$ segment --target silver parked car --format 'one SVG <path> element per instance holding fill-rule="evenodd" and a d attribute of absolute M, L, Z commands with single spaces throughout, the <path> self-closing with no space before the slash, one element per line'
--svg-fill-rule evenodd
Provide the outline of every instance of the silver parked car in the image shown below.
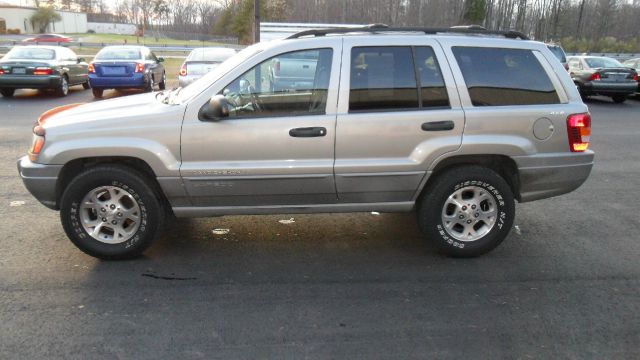
<path fill-rule="evenodd" d="M 237 53 L 234 49 L 215 47 L 209 47 L 207 48 L 199 48 L 192 50 L 184 62 L 181 66 L 179 74 L 179 86 L 184 87 L 188 85 L 214 69 L 220 64 Z"/>
<path fill-rule="evenodd" d="M 252 214 L 380 211 L 385 212 L 416 212 L 420 228 L 446 255 L 466 257 L 484 254 L 499 245 L 510 232 L 515 216 L 515 201 L 526 202 L 567 193 L 579 187 L 589 176 L 595 155 L 589 148 L 591 117 L 568 73 L 543 43 L 529 41 L 520 33 L 467 29 L 365 28 L 306 31 L 286 39 L 250 46 L 186 88 L 55 109 L 42 115 L 33 131 L 32 146 L 28 155 L 19 160 L 18 169 L 27 189 L 43 204 L 60 212 L 62 224 L 71 241 L 87 254 L 106 259 L 129 258 L 140 254 L 161 234 L 162 225 L 173 217 L 191 217 Z M 316 68 L 310 81 L 288 82 L 289 88 L 275 90 L 268 73 L 284 57 L 311 60 Z"/>

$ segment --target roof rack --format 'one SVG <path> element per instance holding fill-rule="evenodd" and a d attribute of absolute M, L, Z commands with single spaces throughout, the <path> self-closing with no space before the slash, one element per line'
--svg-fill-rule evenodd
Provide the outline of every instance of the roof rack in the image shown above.
<path fill-rule="evenodd" d="M 384 24 L 374 24 L 366 26 L 353 28 L 339 28 L 317 29 L 302 31 L 287 37 L 287 39 L 295 39 L 307 36 L 312 36 L 317 37 L 332 34 L 363 33 L 414 32 L 418 32 L 426 34 L 450 33 L 459 34 L 466 34 L 487 35 L 502 36 L 509 39 L 514 39 L 529 40 L 528 36 L 518 31 L 499 31 L 487 30 L 483 28 L 474 26 L 443 28 L 413 27 L 390 27 Z"/>

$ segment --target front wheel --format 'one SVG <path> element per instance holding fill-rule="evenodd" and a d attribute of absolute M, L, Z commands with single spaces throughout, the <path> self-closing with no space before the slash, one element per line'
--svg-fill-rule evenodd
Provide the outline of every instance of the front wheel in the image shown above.
<path fill-rule="evenodd" d="M 87 90 L 91 88 L 89 81 L 86 82 L 82 84 L 83 88 L 83 89 Z"/>
<path fill-rule="evenodd" d="M 104 165 L 86 170 L 72 180 L 62 195 L 60 213 L 62 224 L 67 235 L 78 248 L 89 255 L 103 259 L 124 259 L 136 257 L 149 247 L 160 232 L 164 217 L 163 205 L 144 176 L 133 169 L 111 165 Z"/>
<path fill-rule="evenodd" d="M 612 101 L 613 99 L 614 103 L 622 103 L 626 101 L 626 96 L 616 95 L 618 96 L 612 96 Z"/>
<path fill-rule="evenodd" d="M 502 177 L 490 169 L 478 166 L 460 166 L 438 175 L 430 185 L 419 204 L 418 217 L 418 223 L 423 233 L 446 255 L 457 257 L 474 257 L 489 252 L 500 244 L 510 231 L 515 217 L 515 206 L 514 197 L 510 187 Z"/>

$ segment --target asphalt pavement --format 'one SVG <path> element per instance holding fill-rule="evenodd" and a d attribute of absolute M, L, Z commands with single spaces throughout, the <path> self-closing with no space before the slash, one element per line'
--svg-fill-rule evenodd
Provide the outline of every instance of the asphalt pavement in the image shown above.
<path fill-rule="evenodd" d="M 261 216 L 240 216 L 176 221 L 164 237 L 152 246 L 142 259 L 106 263 L 79 252 L 64 235 L 57 212 L 44 208 L 26 191 L 17 174 L 15 161 L 27 151 L 31 137 L 30 130 L 39 114 L 54 106 L 92 100 L 91 92 L 75 87 L 66 99 L 20 90 L 13 99 L 0 98 L 0 359 L 359 359 L 640 359 L 640 205 L 635 203 L 640 183 L 640 100 L 617 104 L 600 97 L 588 102 L 593 118 L 592 148 L 596 151 L 596 164 L 589 180 L 578 190 L 565 196 L 517 205 L 516 228 L 498 249 L 478 259 L 452 259 L 440 256 L 419 234 L 413 214 L 345 214 Z M 213 229 L 229 229 L 227 234 L 215 235 Z M 283 224 L 278 221 L 293 218 L 293 223 Z"/>

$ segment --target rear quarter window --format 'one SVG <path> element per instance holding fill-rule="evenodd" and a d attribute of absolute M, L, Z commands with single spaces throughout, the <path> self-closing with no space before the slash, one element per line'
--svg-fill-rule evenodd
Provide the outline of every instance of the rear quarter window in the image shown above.
<path fill-rule="evenodd" d="M 532 50 L 478 47 L 453 47 L 452 50 L 466 83 L 473 106 L 497 106 L 520 105 L 555 104 L 560 102 L 558 95 L 546 72 L 534 54 Z"/>

